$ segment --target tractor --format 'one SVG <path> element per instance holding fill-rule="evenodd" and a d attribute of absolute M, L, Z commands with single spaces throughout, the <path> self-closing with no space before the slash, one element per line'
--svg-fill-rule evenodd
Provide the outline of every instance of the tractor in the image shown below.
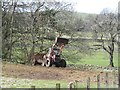
<path fill-rule="evenodd" d="M 68 42 L 69 40 L 65 38 L 63 38 L 57 37 L 54 44 L 50 47 L 52 48 L 49 48 L 48 52 L 45 56 L 44 54 L 44 62 L 45 60 L 44 65 L 47 67 L 52 67 L 50 66 L 55 65 L 57 67 L 66 67 L 66 62 L 62 57 L 61 59 L 62 51 L 63 47 L 67 44 L 68 44 Z"/>

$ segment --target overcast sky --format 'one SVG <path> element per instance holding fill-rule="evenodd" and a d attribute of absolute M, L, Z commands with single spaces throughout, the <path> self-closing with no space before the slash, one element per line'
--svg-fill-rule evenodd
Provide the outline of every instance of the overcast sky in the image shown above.
<path fill-rule="evenodd" d="M 72 2 L 76 3 L 74 7 L 76 11 L 86 13 L 100 13 L 104 8 L 108 8 L 112 10 L 117 10 L 118 4 L 118 3 L 120 0 L 63 0 L 68 2 Z"/>
<path fill-rule="evenodd" d="M 118 4 L 118 3 L 120 0 L 19 0 L 22 1 L 28 1 L 26 2 L 31 1 L 48 1 L 46 2 L 60 1 L 74 3 L 74 7 L 75 11 L 86 13 L 98 13 L 99 14 L 104 8 L 108 8 L 112 10 L 117 10 Z"/>

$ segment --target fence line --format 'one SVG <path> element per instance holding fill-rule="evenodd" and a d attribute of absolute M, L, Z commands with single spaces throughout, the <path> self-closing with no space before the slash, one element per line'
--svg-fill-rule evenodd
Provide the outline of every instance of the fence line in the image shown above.
<path fill-rule="evenodd" d="M 107 90 L 108 90 L 109 86 L 108 79 L 108 73 L 106 73 L 106 86 Z"/>
<path fill-rule="evenodd" d="M 117 76 L 114 71 L 113 74 L 111 78 L 109 77 L 109 73 L 107 72 L 106 71 L 104 78 L 105 76 L 104 80 L 105 78 L 105 87 L 101 87 L 102 83 L 104 85 L 102 81 L 101 83 L 101 79 L 99 78 L 101 78 L 100 74 L 98 75 L 97 76 L 97 90 L 100 90 L 100 88 L 106 88 L 106 90 L 107 90 L 111 87 L 110 86 L 113 88 L 117 88 L 118 84 L 117 83 L 118 80 L 116 78 Z M 78 83 L 78 82 L 81 83 L 77 80 L 73 81 L 72 83 L 71 81 L 69 87 L 67 87 L 71 90 L 73 88 L 78 88 Z M 90 80 L 91 82 L 90 77 L 88 77 L 87 80 L 87 84 L 86 89 L 89 90 L 90 90 L 91 86 L 90 88 L 91 84 Z M 108 84 L 110 84 L 110 80 L 108 79 L 111 79 L 112 77 L 113 81 L 111 81 L 111 85 Z M 77 81 L 77 83 L 75 82 L 76 81 Z M 113 82 L 113 87 L 112 85 Z M 77 85 L 77 86 L 76 87 L 76 85 Z"/>
<path fill-rule="evenodd" d="M 31 86 L 31 90 L 35 90 L 35 86 Z"/>
<path fill-rule="evenodd" d="M 87 90 L 90 90 L 90 77 L 88 77 L 87 82 Z"/>
<path fill-rule="evenodd" d="M 56 90 L 60 90 L 60 83 L 56 83 Z"/>
<path fill-rule="evenodd" d="M 80 82 L 79 80 L 75 80 L 75 81 L 69 83 L 68 86 L 68 90 L 79 90 L 76 88 L 80 88 L 81 87 L 77 85 L 81 83 Z M 115 86 L 118 86 L 117 80 L 118 81 L 117 79 L 120 79 L 115 77 L 117 76 L 114 72 L 112 76 L 113 80 L 112 82 L 111 80 L 111 86 L 113 83 L 113 88 L 118 88 Z M 109 87 L 109 83 L 110 79 L 109 81 L 109 75 L 107 71 L 105 74 L 105 85 L 104 89 L 106 86 L 106 90 L 107 90 L 111 87 Z M 101 83 L 102 83 L 100 77 L 101 77 L 100 74 L 96 76 L 98 77 L 96 78 L 97 82 L 97 90 L 100 90 L 101 86 L 100 82 Z M 91 86 L 91 80 L 89 76 L 87 79 L 87 83 L 86 81 L 87 85 L 86 83 L 86 89 L 89 90 L 90 90 Z M 60 83 L 56 83 L 56 90 L 60 90 L 61 86 Z M 31 90 L 35 90 L 35 86 L 31 86 Z"/>
<path fill-rule="evenodd" d="M 101 74 L 97 75 L 97 86 L 98 90 L 99 90 L 100 86 L 100 75 Z"/>

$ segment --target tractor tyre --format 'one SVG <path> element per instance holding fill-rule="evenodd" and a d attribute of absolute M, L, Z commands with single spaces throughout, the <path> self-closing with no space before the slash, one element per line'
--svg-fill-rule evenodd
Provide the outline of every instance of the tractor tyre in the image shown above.
<path fill-rule="evenodd" d="M 61 67 L 66 67 L 66 62 L 63 58 L 60 63 Z"/>
<path fill-rule="evenodd" d="M 55 65 L 55 67 L 60 67 L 60 62 L 56 62 Z"/>
<path fill-rule="evenodd" d="M 52 65 L 52 61 L 50 60 L 46 60 L 45 66 L 47 67 L 51 67 Z"/>
<path fill-rule="evenodd" d="M 60 60 L 56 60 L 55 65 L 55 67 L 61 67 L 61 65 Z"/>

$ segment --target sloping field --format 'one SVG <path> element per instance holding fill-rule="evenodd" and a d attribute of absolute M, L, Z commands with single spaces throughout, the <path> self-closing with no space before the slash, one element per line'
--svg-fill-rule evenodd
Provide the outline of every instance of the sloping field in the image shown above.
<path fill-rule="evenodd" d="M 36 81 L 39 80 L 39 82 L 45 82 L 45 83 L 41 83 L 41 86 L 46 83 L 47 84 L 48 83 L 53 82 L 55 83 L 50 85 L 55 85 L 58 81 L 66 83 L 66 85 L 71 81 L 77 80 L 81 83 L 86 84 L 86 81 L 89 76 L 91 79 L 91 83 L 96 83 L 97 81 L 97 75 L 101 74 L 101 83 L 105 84 L 105 72 L 101 71 L 91 71 L 76 69 L 68 68 L 70 67 L 64 68 L 60 68 L 52 67 L 48 68 L 40 66 L 33 66 L 18 64 L 3 64 L 2 71 L 2 76 L 5 77 L 24 79 L 32 80 Z M 113 73 L 111 72 L 109 72 L 109 82 L 113 83 L 113 75 L 112 77 Z M 5 80 L 2 80 L 3 84 L 4 84 Z M 30 83 L 32 82 L 27 81 Z M 24 82 L 23 85 L 24 87 Z M 49 84 L 48 85 L 50 88 Z M 32 85 L 31 83 L 30 85 Z"/>

